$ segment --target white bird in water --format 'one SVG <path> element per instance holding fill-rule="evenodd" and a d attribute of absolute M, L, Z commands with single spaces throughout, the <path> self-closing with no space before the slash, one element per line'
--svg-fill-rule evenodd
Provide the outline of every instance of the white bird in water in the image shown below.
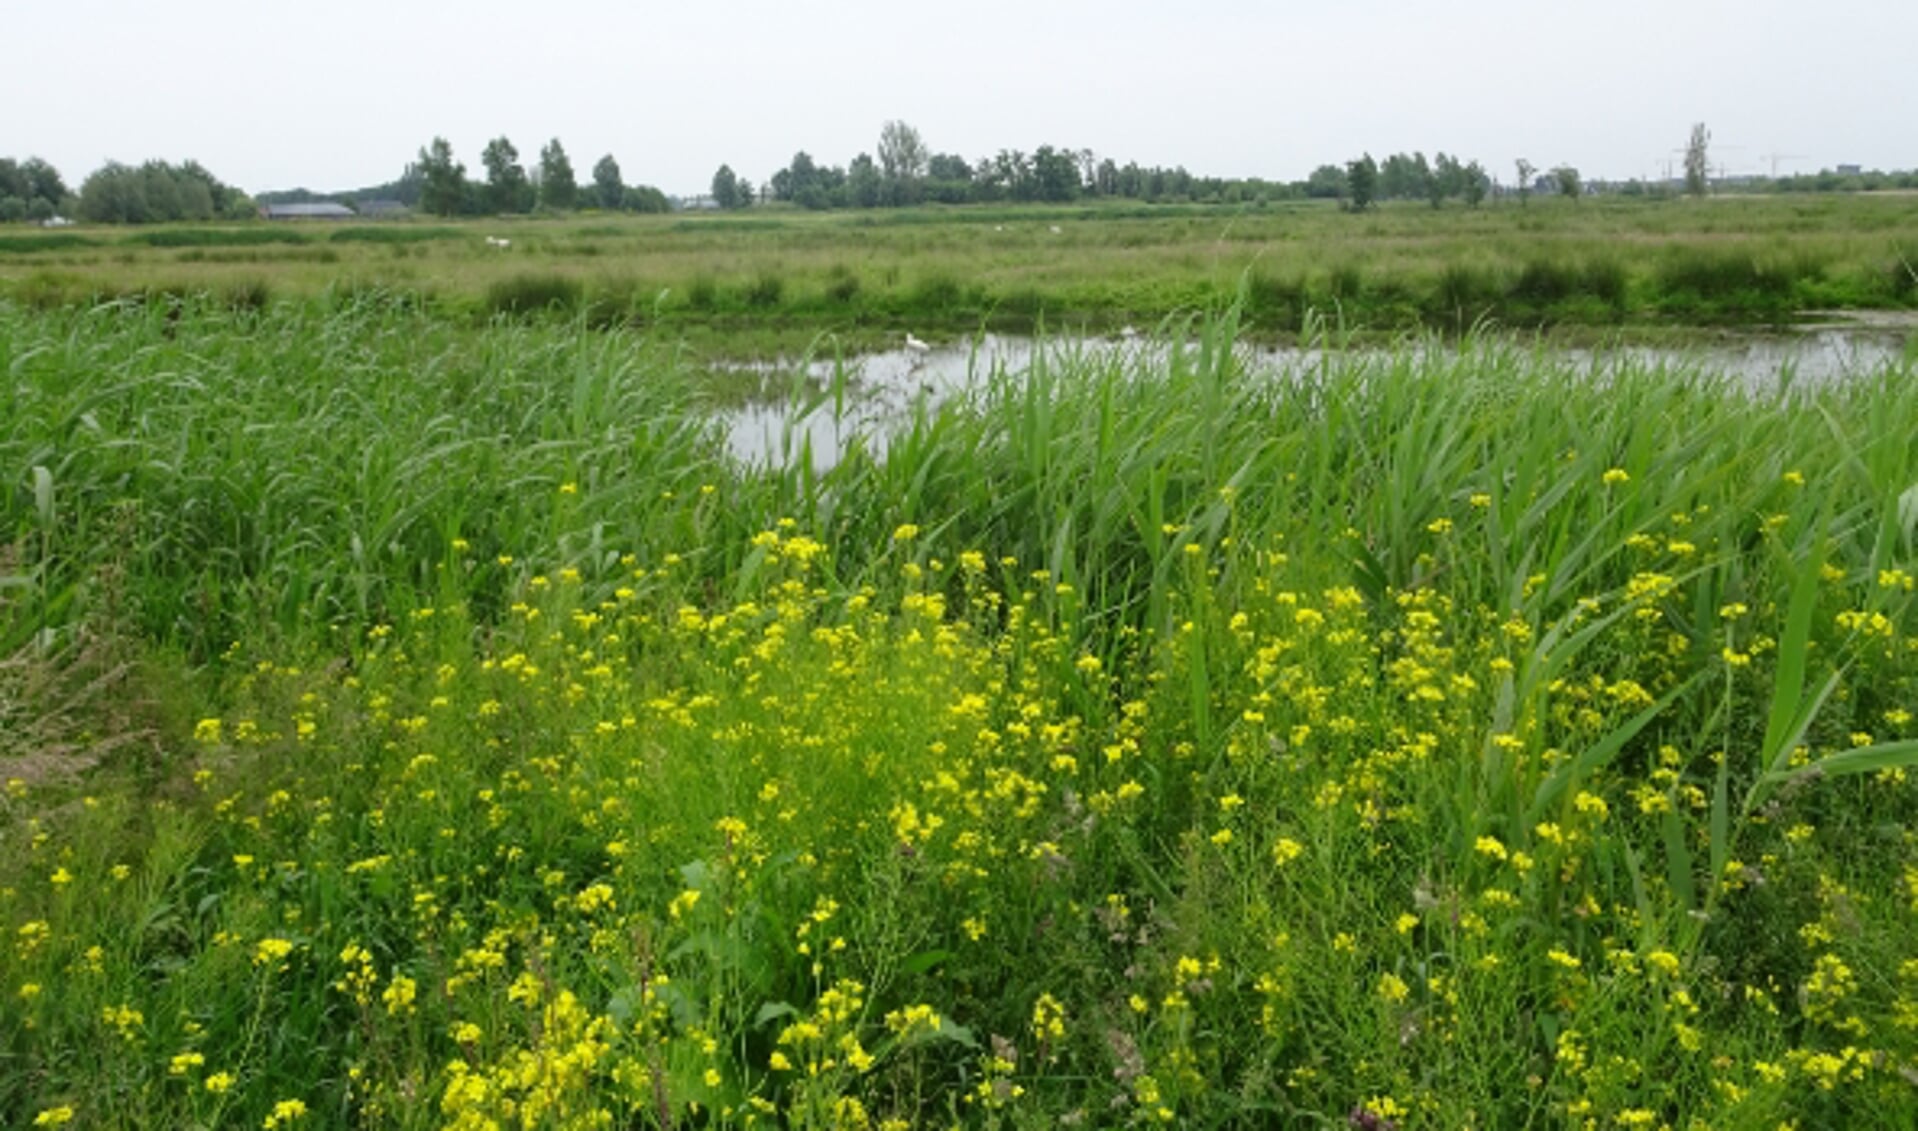
<path fill-rule="evenodd" d="M 1062 230 L 1060 226 L 1056 225 L 1052 225 L 1048 228 L 1051 234 L 1061 234 Z"/>
<path fill-rule="evenodd" d="M 931 349 L 930 344 L 920 339 L 909 332 L 905 336 L 905 351 L 909 354 L 911 359 L 907 369 L 907 373 L 915 373 L 924 363 Z"/>

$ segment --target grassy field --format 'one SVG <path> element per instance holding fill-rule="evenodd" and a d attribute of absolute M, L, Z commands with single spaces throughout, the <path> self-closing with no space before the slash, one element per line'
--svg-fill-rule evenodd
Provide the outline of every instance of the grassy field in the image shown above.
<path fill-rule="evenodd" d="M 1459 332 L 1486 318 L 1510 325 L 1647 326 L 1783 323 L 1809 308 L 1906 308 L 1918 303 L 1918 195 L 1858 195 L 1660 201 L 1544 199 L 1473 210 L 1397 205 L 1349 216 L 1325 202 L 1265 208 L 1167 207 L 923 210 L 853 214 L 762 213 L 370 225 L 88 230 L 0 235 L 0 293 L 43 307 L 114 294 L 211 292 L 238 306 L 380 286 L 464 312 L 586 311 L 598 325 L 663 326 L 742 347 L 833 330 L 859 341 L 910 328 L 921 334 L 1084 325 L 1108 329 L 1214 303 L 1246 286 L 1248 327 L 1263 336 L 1296 332 L 1309 310 L 1338 314 L 1354 327 L 1390 332 L 1424 326 Z M 506 250 L 486 245 L 487 235 L 511 239 Z"/>
<path fill-rule="evenodd" d="M 575 323 L 458 321 L 368 293 L 333 305 L 0 307 L 0 1126 L 428 1128 L 1181 1126 L 1903 1128 L 1918 1120 L 1918 564 L 1918 386 L 1909 362 L 1839 384 L 1766 390 L 1686 370 L 1588 372 L 1478 336 L 1437 352 L 1339 355 L 1286 383 L 1242 369 L 1237 310 L 1179 323 L 1167 357 L 1065 349 L 910 422 L 879 461 L 856 449 L 828 473 L 730 464 L 677 349 Z"/>

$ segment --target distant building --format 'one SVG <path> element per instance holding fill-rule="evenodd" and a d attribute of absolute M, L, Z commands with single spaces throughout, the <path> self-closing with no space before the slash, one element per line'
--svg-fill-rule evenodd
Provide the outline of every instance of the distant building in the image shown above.
<path fill-rule="evenodd" d="M 709 195 L 702 194 L 689 197 L 679 198 L 674 202 L 677 210 L 690 211 L 718 210 L 719 206 L 715 199 Z"/>
<path fill-rule="evenodd" d="M 45 219 L 40 222 L 41 227 L 49 229 L 72 226 L 74 222 L 70 219 L 59 215 L 55 215 Z"/>
<path fill-rule="evenodd" d="M 353 218 L 357 215 L 351 208 L 335 203 L 325 202 L 321 203 L 268 204 L 261 207 L 259 211 L 262 218 L 270 220 L 332 220 Z"/>
<path fill-rule="evenodd" d="M 1862 175 L 1862 166 L 1858 164 L 1841 164 L 1836 166 L 1836 171 L 1839 176 L 1851 176 L 1853 177 Z"/>
<path fill-rule="evenodd" d="M 382 199 L 356 201 L 357 214 L 366 219 L 391 219 L 405 216 L 409 210 L 405 204 L 396 200 Z"/>

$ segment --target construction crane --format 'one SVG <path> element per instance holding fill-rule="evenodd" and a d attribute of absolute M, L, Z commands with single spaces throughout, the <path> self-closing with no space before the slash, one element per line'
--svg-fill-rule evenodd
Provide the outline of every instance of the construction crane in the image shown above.
<path fill-rule="evenodd" d="M 1722 180 L 1727 177 L 1727 167 L 1721 158 L 1715 165 L 1708 164 L 1706 172 L 1709 179 L 1715 173 L 1717 179 Z M 1713 143 L 1709 148 L 1709 152 L 1716 153 L 1723 151 L 1739 151 L 1746 147 L 1741 145 Z M 1672 154 L 1684 157 L 1689 155 L 1689 147 L 1680 147 L 1668 151 Z M 1671 179 L 1670 167 L 1672 163 L 1668 160 L 1667 165 L 1668 169 L 1667 180 Z"/>
<path fill-rule="evenodd" d="M 1760 155 L 1760 159 L 1768 162 L 1770 166 L 1770 175 L 1772 179 L 1776 180 L 1778 176 L 1778 169 L 1780 161 L 1797 160 L 1805 160 L 1809 159 L 1807 155 L 1793 154 L 1771 153 Z"/>

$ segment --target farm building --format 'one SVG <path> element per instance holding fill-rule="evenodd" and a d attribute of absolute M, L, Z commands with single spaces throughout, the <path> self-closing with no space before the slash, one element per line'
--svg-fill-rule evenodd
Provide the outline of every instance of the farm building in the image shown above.
<path fill-rule="evenodd" d="M 260 217 L 271 220 L 321 220 L 354 218 L 356 214 L 352 209 L 336 203 L 324 202 L 320 203 L 268 204 L 260 208 Z"/>

